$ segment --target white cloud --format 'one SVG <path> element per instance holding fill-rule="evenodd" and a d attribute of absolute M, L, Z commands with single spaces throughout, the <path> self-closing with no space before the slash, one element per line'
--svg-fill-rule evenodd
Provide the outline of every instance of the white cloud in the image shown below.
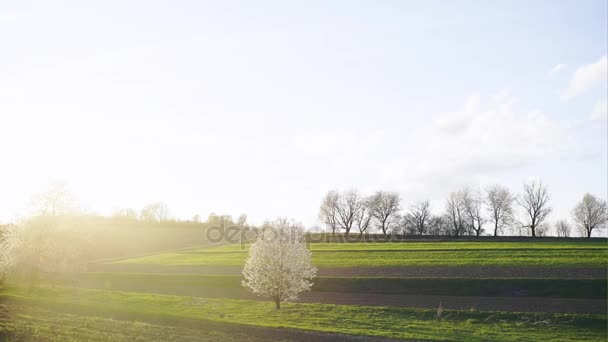
<path fill-rule="evenodd" d="M 479 110 L 481 103 L 481 96 L 477 91 L 468 97 L 464 104 L 463 108 L 458 112 L 450 113 L 453 115 L 445 115 L 436 120 L 436 124 L 438 128 L 445 133 L 454 134 L 466 130 L 468 127 L 470 116 L 475 114 Z"/>
<path fill-rule="evenodd" d="M 608 99 L 604 97 L 604 99 L 599 100 L 595 105 L 592 111 L 589 116 L 591 120 L 606 120 L 608 117 Z"/>
<path fill-rule="evenodd" d="M 495 180 L 497 174 L 545 160 L 562 152 L 563 148 L 568 148 L 569 135 L 563 127 L 539 110 L 522 111 L 514 107 L 517 99 L 508 91 L 503 91 L 493 96 L 483 105 L 478 105 L 475 111 L 468 112 L 472 97 L 477 104 L 482 102 L 478 95 L 474 95 L 466 101 L 463 109 L 442 115 L 430 125 L 415 132 L 412 137 L 413 141 L 425 141 L 416 151 L 411 151 L 406 158 L 395 159 L 387 168 L 385 183 L 398 184 L 400 190 L 413 196 L 444 196 L 447 189 L 454 189 L 466 185 L 473 185 Z"/>
<path fill-rule="evenodd" d="M 481 103 L 481 95 L 477 92 L 476 92 L 470 96 L 465 103 L 464 107 L 466 112 L 471 113 L 469 112 L 473 112 L 478 109 Z"/>
<path fill-rule="evenodd" d="M 558 72 L 566 68 L 567 68 L 567 64 L 556 64 L 549 72 L 549 74 L 550 76 L 557 73 Z"/>
<path fill-rule="evenodd" d="M 596 62 L 579 67 L 574 74 L 567 88 L 562 94 L 562 98 L 565 100 L 571 99 L 601 84 L 605 84 L 608 77 L 608 56 L 604 56 Z"/>

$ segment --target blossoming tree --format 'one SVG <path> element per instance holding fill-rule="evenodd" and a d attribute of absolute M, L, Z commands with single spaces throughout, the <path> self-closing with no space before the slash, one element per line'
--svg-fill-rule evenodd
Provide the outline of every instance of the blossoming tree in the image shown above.
<path fill-rule="evenodd" d="M 281 302 L 296 301 L 301 292 L 311 290 L 312 280 L 316 274 L 316 269 L 311 262 L 311 253 L 306 247 L 303 231 L 301 227 L 284 219 L 280 219 L 265 224 L 255 241 L 251 245 L 249 249 L 249 255 L 243 270 L 244 279 L 243 285 L 247 287 L 254 293 L 258 295 L 273 298 L 277 309 L 280 309 Z"/>

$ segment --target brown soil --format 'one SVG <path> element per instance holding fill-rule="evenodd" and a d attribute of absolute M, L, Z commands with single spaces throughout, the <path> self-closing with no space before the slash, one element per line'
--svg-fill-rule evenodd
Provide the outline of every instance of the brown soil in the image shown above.
<path fill-rule="evenodd" d="M 602 299 L 541 298 L 530 297 L 526 298 L 500 297 L 458 296 L 434 296 L 412 295 L 399 295 L 325 292 L 311 292 L 302 295 L 301 302 L 317 302 L 334 304 L 405 307 L 434 309 L 441 306 L 446 309 L 463 310 L 496 311 L 531 312 L 560 313 L 595 314 L 607 314 L 606 301 Z"/>
<path fill-rule="evenodd" d="M 454 267 L 450 266 L 428 266 L 422 267 L 409 266 L 405 267 L 365 267 L 343 268 L 319 268 L 318 276 L 353 277 L 431 277 L 435 278 L 450 277 L 475 278 L 550 278 L 573 279 L 606 279 L 608 275 L 607 268 L 584 268 L 541 267 L 469 266 Z M 182 265 L 172 266 L 141 264 L 91 264 L 88 271 L 103 272 L 156 273 L 167 274 L 202 274 L 225 275 L 241 275 L 241 266 L 196 266 Z"/>
<path fill-rule="evenodd" d="M 406 267 L 368 267 L 346 268 L 324 268 L 319 270 L 319 276 L 364 277 L 451 277 L 474 278 L 563 278 L 598 279 L 606 279 L 607 275 L 607 268 L 572 268 L 550 267 L 524 267 L 490 266 L 486 267 L 482 266 L 463 266 L 459 267 L 447 266 L 428 266 L 424 267 L 408 266 Z"/>

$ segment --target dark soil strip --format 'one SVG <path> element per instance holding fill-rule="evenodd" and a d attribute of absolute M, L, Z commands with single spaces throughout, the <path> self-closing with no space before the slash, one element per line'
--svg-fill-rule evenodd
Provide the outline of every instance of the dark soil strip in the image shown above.
<path fill-rule="evenodd" d="M 466 310 L 474 309 L 482 311 L 542 312 L 553 313 L 600 314 L 606 315 L 606 299 L 529 297 L 495 296 L 496 297 L 478 296 L 415 295 L 342 292 L 313 291 L 302 294 L 300 302 L 351 305 L 408 307 L 434 309 L 442 305 L 445 309 Z M 252 294 L 243 288 L 234 289 L 214 288 L 173 287 L 165 290 L 157 288 L 141 286 L 114 286 L 106 289 L 120 291 L 163 294 L 213 298 L 226 298 L 256 300 L 267 300 Z M 98 284 L 82 284 L 86 287 L 104 289 Z"/>
<path fill-rule="evenodd" d="M 496 311 L 529 312 L 562 313 L 593 314 L 607 315 L 606 301 L 602 299 L 532 298 L 460 296 L 433 296 L 399 295 L 372 294 L 352 293 L 311 292 L 302 295 L 301 302 L 315 302 L 335 304 L 350 305 L 387 306 L 423 308 L 433 309 L 441 306 L 446 309 L 463 310 Z"/>
<path fill-rule="evenodd" d="M 445 277 L 476 278 L 554 278 L 577 279 L 606 279 L 607 275 L 606 268 L 581 267 L 574 268 L 550 267 L 484 266 L 426 266 L 422 267 L 410 266 L 404 266 L 402 267 L 367 267 L 345 268 L 320 268 L 318 274 L 320 276 L 353 277 Z"/>
<path fill-rule="evenodd" d="M 606 279 L 608 275 L 607 268 L 579 267 L 575 268 L 561 267 L 473 266 L 427 266 L 421 267 L 409 266 L 401 267 L 364 267 L 342 268 L 319 268 L 318 276 L 341 277 L 407 277 L 440 278 L 444 277 L 473 278 L 552 278 L 575 279 Z M 238 266 L 210 266 L 188 265 L 176 265 L 172 266 L 145 264 L 90 264 L 89 271 L 95 272 L 117 272 L 140 273 L 185 274 L 234 275 L 240 275 L 242 267 Z"/>

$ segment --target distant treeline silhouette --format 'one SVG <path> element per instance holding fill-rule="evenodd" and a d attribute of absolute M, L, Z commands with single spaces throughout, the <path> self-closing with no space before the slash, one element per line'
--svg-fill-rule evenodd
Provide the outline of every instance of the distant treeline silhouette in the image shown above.
<path fill-rule="evenodd" d="M 507 188 L 501 185 L 492 185 L 482 189 L 473 189 L 466 187 L 458 191 L 450 193 L 445 202 L 445 208 L 442 213 L 432 214 L 429 201 L 414 203 L 402 212 L 401 197 L 395 192 L 378 191 L 370 196 L 363 195 L 356 190 L 341 191 L 331 190 L 322 199 L 318 215 L 332 235 L 342 231 L 347 238 L 353 230 L 361 235 L 371 232 L 378 232 L 385 236 L 389 234 L 403 236 L 448 236 L 452 237 L 492 235 L 497 236 L 506 234 L 519 236 L 542 237 L 550 235 L 550 228 L 547 219 L 552 210 L 547 186 L 538 180 L 523 184 L 522 193 L 514 194 Z M 594 230 L 606 227 L 608 216 L 606 200 L 587 193 L 572 211 L 571 218 L 581 235 L 589 238 Z M 555 222 L 555 235 L 559 237 L 570 237 L 573 229 L 566 219 Z"/>

